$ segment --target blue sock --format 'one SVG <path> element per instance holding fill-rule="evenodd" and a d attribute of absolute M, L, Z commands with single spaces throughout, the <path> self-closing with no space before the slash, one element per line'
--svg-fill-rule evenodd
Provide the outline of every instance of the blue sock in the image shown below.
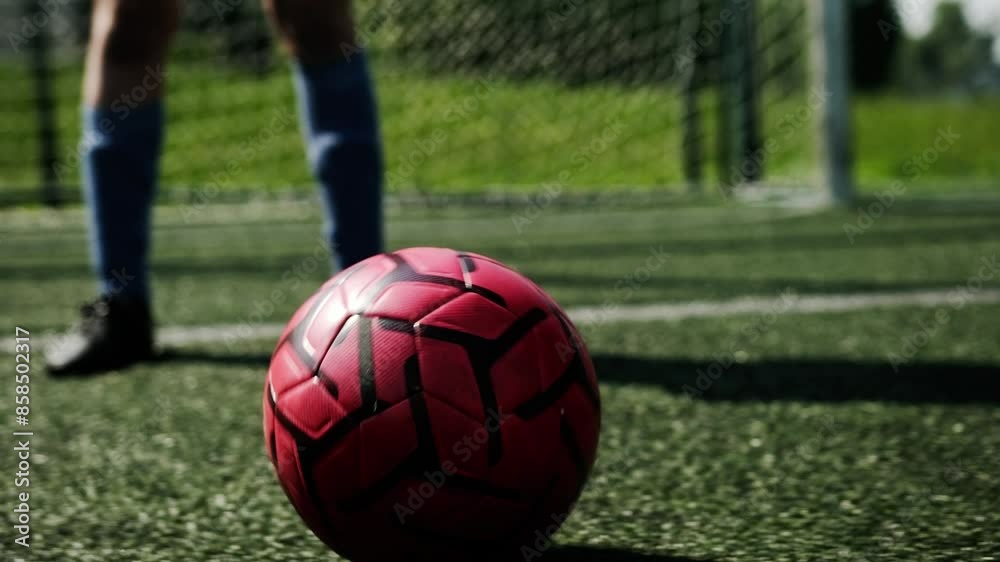
<path fill-rule="evenodd" d="M 327 217 L 326 232 L 337 267 L 342 269 L 383 251 L 382 224 L 382 181 L 383 165 L 374 94 L 366 59 L 362 53 L 344 61 L 317 64 L 295 63 L 294 68 L 295 85 L 298 93 L 300 116 L 312 172 L 320 184 Z"/>
<path fill-rule="evenodd" d="M 164 112 L 162 102 L 156 101 L 123 113 L 121 108 L 117 111 L 85 108 L 83 114 L 83 132 L 82 177 L 85 197 L 89 210 L 91 257 L 102 295 L 149 300 L 148 262 L 150 217 L 155 190 L 158 162 L 164 127 Z"/>

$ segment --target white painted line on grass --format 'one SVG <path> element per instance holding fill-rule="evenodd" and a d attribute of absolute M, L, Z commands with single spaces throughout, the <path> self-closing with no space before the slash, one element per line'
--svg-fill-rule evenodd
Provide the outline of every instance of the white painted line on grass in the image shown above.
<path fill-rule="evenodd" d="M 781 299 L 780 294 L 772 297 L 744 297 L 727 301 L 694 301 L 686 303 L 674 303 L 621 306 L 606 312 L 600 307 L 582 307 L 567 311 L 574 322 L 585 322 L 589 319 L 602 319 L 607 322 L 675 321 L 693 318 L 710 318 L 761 313 L 774 310 L 776 301 Z M 954 289 L 895 293 L 837 294 L 804 296 L 792 294 L 789 300 L 790 306 L 782 310 L 782 314 L 809 314 L 907 306 L 930 307 L 947 305 L 949 296 L 957 293 Z M 1000 290 L 986 290 L 975 293 L 962 294 L 967 304 L 985 304 L 1000 303 Z"/>
<path fill-rule="evenodd" d="M 725 301 L 696 301 L 681 303 L 622 305 L 607 311 L 600 307 L 577 307 L 566 310 L 571 319 L 582 326 L 604 323 L 664 321 L 676 321 L 693 318 L 714 318 L 773 311 L 779 295 L 764 297 L 746 297 Z M 953 304 L 948 300 L 958 293 L 954 289 L 895 293 L 837 294 L 802 296 L 790 296 L 788 309 L 783 308 L 782 314 L 810 314 L 908 306 L 933 307 Z M 161 345 L 178 346 L 239 340 L 257 340 L 276 339 L 281 333 L 284 326 L 280 324 L 265 324 L 253 325 L 226 324 L 203 326 L 169 326 L 158 329 L 158 341 Z M 1000 304 L 1000 290 L 983 290 L 978 292 L 961 293 L 967 304 Z"/>
<path fill-rule="evenodd" d="M 890 292 L 855 294 L 833 294 L 804 296 L 788 293 L 765 296 L 743 297 L 726 301 L 700 301 L 627 305 L 619 305 L 609 310 L 596 306 L 571 308 L 567 310 L 570 317 L 584 331 L 598 325 L 628 322 L 677 321 L 694 318 L 715 318 L 739 315 L 761 314 L 775 310 L 777 302 L 781 304 L 782 314 L 810 314 L 911 306 L 920 307 L 955 306 L 955 299 L 960 297 L 965 304 L 1000 304 L 1000 290 L 991 289 L 974 292 L 952 288 L 947 289 L 906 292 Z M 175 347 L 248 341 L 276 340 L 284 328 L 282 324 L 264 323 L 255 325 L 243 324 L 227 324 L 192 326 L 167 326 L 157 329 L 157 341 L 160 346 Z M 60 337 L 48 334 L 34 340 L 42 349 L 58 342 Z M 0 353 L 14 354 L 13 345 L 0 347 Z"/>

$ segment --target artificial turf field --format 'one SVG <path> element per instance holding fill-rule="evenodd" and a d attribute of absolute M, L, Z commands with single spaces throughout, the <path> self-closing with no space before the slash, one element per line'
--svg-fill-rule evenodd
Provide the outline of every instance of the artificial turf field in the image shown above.
<path fill-rule="evenodd" d="M 754 297 L 780 302 L 780 294 L 849 296 L 943 290 L 966 296 L 932 306 L 911 305 L 806 314 L 733 314 L 676 321 L 580 323 L 602 379 L 604 418 L 599 463 L 578 507 L 542 560 L 647 561 L 983 561 L 1000 559 L 1000 473 L 1000 304 L 977 304 L 973 299 L 1000 289 L 1000 277 L 985 279 L 977 272 L 1000 251 L 1000 203 L 934 205 L 899 202 L 851 242 L 842 225 L 857 223 L 857 212 L 723 206 L 659 208 L 624 204 L 605 210 L 547 208 L 518 230 L 511 216 L 525 208 L 390 209 L 390 246 L 443 245 L 493 255 L 530 275 L 567 307 L 712 301 Z M 29 560 L 76 561 L 119 560 L 336 560 L 305 528 L 276 483 L 264 453 L 259 396 L 273 340 L 248 340 L 227 347 L 216 342 L 174 347 L 162 361 L 89 380 L 55 381 L 44 376 L 36 343 L 32 384 L 32 550 L 11 546 L 8 505 L 2 550 Z M 286 297 L 264 321 L 282 323 L 326 276 L 324 267 L 305 271 L 318 245 L 318 210 L 313 204 L 277 204 L 158 209 L 154 264 L 158 319 L 168 326 L 239 325 L 276 289 Z M 41 336 L 70 324 L 74 305 L 90 296 L 81 211 L 0 210 L 0 287 L 7 297 L 0 315 L 12 338 L 15 324 Z M 615 288 L 661 247 L 670 259 L 627 293 Z M 704 390 L 690 391 L 732 343 L 741 344 L 734 363 Z M 925 339 L 918 336 L 942 309 L 950 318 Z M 5 445 L 0 466 L 9 487 L 14 457 Z M 13 382 L 0 386 L 0 405 L 13 410 Z M 907 358 L 895 373 L 893 356 Z M 921 343 L 909 354 L 906 341 Z"/>

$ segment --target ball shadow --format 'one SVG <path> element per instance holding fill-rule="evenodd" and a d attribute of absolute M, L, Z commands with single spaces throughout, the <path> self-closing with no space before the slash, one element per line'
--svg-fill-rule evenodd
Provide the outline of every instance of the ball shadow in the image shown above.
<path fill-rule="evenodd" d="M 707 560 L 699 560 L 683 557 L 642 553 L 618 548 L 612 548 L 581 546 L 558 546 L 544 553 L 537 559 L 543 562 L 711 562 Z"/>
<path fill-rule="evenodd" d="M 851 360 L 834 357 L 818 357 L 790 359 L 766 359 L 723 367 L 710 359 L 696 358 L 647 358 L 616 354 L 595 354 L 594 361 L 599 380 L 606 383 L 638 383 L 658 386 L 669 392 L 709 401 L 780 401 L 784 400 L 822 402 L 868 401 L 939 404 L 972 403 L 1000 403 L 1000 365 L 968 361 L 920 361 L 894 367 L 889 361 Z"/>
<path fill-rule="evenodd" d="M 263 373 L 267 369 L 270 362 L 270 353 L 240 353 L 212 352 L 190 349 L 169 347 L 161 349 L 157 355 L 147 363 L 154 365 L 161 363 L 215 364 L 228 366 L 249 367 L 260 367 Z"/>

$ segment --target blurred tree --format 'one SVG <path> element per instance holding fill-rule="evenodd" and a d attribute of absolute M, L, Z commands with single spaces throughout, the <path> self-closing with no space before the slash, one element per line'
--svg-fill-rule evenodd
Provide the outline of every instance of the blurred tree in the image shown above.
<path fill-rule="evenodd" d="M 936 11 L 933 25 L 929 33 L 924 37 L 914 40 L 907 50 L 905 64 L 910 67 L 907 74 L 922 87 L 968 89 L 978 74 L 989 70 L 993 66 L 992 39 L 986 34 L 977 32 L 970 27 L 959 4 L 955 2 L 946 2 L 939 5 Z"/>
<path fill-rule="evenodd" d="M 898 13 L 893 0 L 853 0 L 850 12 L 850 56 L 852 84 L 857 90 L 870 91 L 886 88 L 891 82 L 892 68 L 896 54 L 902 40 L 901 27 Z"/>

